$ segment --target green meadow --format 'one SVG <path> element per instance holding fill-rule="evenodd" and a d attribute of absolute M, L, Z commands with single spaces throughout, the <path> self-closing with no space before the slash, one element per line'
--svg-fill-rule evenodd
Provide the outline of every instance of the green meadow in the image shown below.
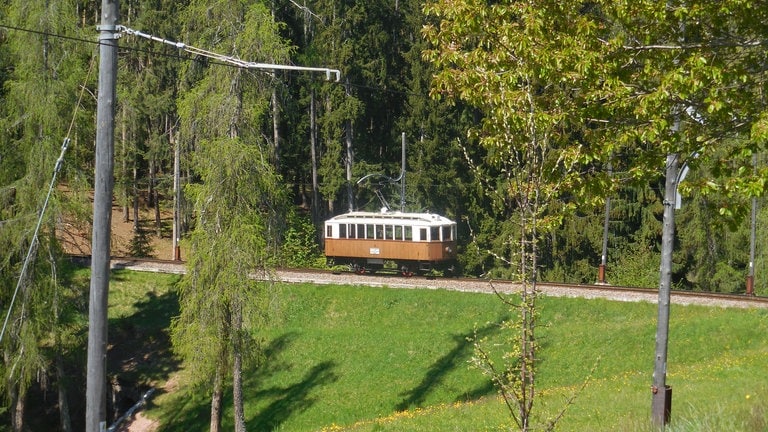
<path fill-rule="evenodd" d="M 486 377 L 467 363 L 474 352 L 469 337 L 485 335 L 498 351 L 505 347 L 497 324 L 512 314 L 492 295 L 446 291 L 296 284 L 277 286 L 279 300 L 273 329 L 264 336 L 266 357 L 246 370 L 246 414 L 249 431 L 509 431 L 512 424 L 505 407 Z M 539 300 L 539 362 L 535 416 L 540 424 L 566 410 L 557 431 L 650 431 L 651 389 L 657 308 L 654 304 L 546 297 Z M 667 382 L 673 390 L 671 431 L 768 431 L 768 309 L 733 309 L 672 305 Z M 166 331 L 171 318 L 179 311 L 174 287 L 176 276 L 116 271 L 110 288 L 110 334 L 120 338 L 123 352 L 135 346 L 149 360 L 130 369 L 131 379 L 161 388 L 143 414 L 160 422 L 160 431 L 208 431 L 210 397 L 206 389 L 188 386 L 183 365 L 168 351 Z M 224 430 L 232 429 L 231 399 L 224 415 Z"/>

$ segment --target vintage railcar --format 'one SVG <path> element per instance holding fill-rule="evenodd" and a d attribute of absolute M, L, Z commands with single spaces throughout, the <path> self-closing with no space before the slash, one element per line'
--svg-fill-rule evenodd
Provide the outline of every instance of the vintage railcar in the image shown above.
<path fill-rule="evenodd" d="M 406 275 L 417 273 L 421 274 L 434 270 L 453 272 L 456 258 L 456 222 L 437 214 L 394 212 L 351 212 L 331 218 L 325 222 L 324 239 L 325 254 L 329 265 L 348 265 L 357 273 L 374 272 L 383 268 L 388 261 L 394 263 L 396 269 Z"/>

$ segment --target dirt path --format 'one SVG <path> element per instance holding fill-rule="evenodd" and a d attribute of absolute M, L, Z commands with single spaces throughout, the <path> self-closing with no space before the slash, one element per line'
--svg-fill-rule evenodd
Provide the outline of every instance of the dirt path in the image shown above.
<path fill-rule="evenodd" d="M 116 432 L 155 432 L 160 426 L 159 421 L 146 417 L 142 408 L 136 411 L 132 418 L 126 419 L 116 430 Z M 161 388 L 162 393 L 170 393 L 176 391 L 178 388 L 178 375 L 174 373 Z"/>
<path fill-rule="evenodd" d="M 133 419 L 128 422 L 124 423 L 121 427 L 117 429 L 117 432 L 152 432 L 156 431 L 159 425 L 157 421 L 146 418 L 140 410 L 134 417 Z"/>

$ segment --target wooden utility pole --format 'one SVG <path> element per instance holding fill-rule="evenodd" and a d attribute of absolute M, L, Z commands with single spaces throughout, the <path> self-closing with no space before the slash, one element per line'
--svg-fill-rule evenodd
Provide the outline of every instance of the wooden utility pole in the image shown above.
<path fill-rule="evenodd" d="M 94 198 L 90 292 L 89 299 L 89 323 L 87 365 L 86 411 L 86 432 L 101 432 L 106 430 L 106 391 L 107 315 L 110 263 L 111 215 L 114 181 L 114 117 L 116 100 L 117 46 L 117 26 L 119 9 L 119 0 L 102 0 L 102 13 L 99 31 L 100 68 L 99 73 L 97 110 Z"/>

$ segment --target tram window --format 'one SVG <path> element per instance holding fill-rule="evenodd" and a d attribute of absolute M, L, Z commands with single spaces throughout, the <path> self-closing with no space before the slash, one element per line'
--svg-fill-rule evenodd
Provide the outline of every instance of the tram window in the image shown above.
<path fill-rule="evenodd" d="M 376 228 L 376 234 L 375 232 L 376 237 L 374 238 L 379 239 L 383 239 L 384 237 L 384 226 L 382 225 L 378 225 L 377 223 Z"/>
<path fill-rule="evenodd" d="M 430 230 L 430 241 L 438 241 L 441 239 L 439 238 L 440 232 L 439 227 L 431 227 Z"/>
<path fill-rule="evenodd" d="M 339 238 L 347 238 L 347 225 L 345 224 L 340 224 L 339 227 Z"/>
<path fill-rule="evenodd" d="M 396 240 L 403 240 L 403 227 L 401 226 L 395 226 L 394 229 L 394 236 Z"/>
<path fill-rule="evenodd" d="M 385 228 L 385 237 L 387 240 L 391 240 L 394 238 L 393 235 L 393 226 L 389 225 L 386 225 Z"/>
<path fill-rule="evenodd" d="M 326 228 L 326 238 L 330 238 L 334 237 L 332 235 L 333 230 L 332 229 L 332 225 L 327 225 Z"/>
<path fill-rule="evenodd" d="M 404 238 L 406 241 L 410 241 L 413 240 L 413 236 L 412 227 L 410 226 L 405 226 L 404 229 Z"/>
<path fill-rule="evenodd" d="M 366 227 L 366 238 L 369 239 L 374 239 L 374 225 L 370 224 L 367 224 Z"/>
<path fill-rule="evenodd" d="M 420 236 L 419 240 L 424 241 L 428 240 L 427 239 L 427 228 L 420 228 Z"/>
<path fill-rule="evenodd" d="M 443 241 L 449 241 L 453 240 L 451 227 L 452 226 L 448 225 L 442 227 L 442 237 Z"/>
<path fill-rule="evenodd" d="M 355 231 L 356 225 L 354 224 L 350 224 L 349 227 L 349 237 L 347 238 L 354 239 L 356 238 L 356 229 Z"/>
<path fill-rule="evenodd" d="M 357 238 L 362 239 L 366 238 L 365 237 L 365 225 L 363 224 L 357 224 Z"/>

